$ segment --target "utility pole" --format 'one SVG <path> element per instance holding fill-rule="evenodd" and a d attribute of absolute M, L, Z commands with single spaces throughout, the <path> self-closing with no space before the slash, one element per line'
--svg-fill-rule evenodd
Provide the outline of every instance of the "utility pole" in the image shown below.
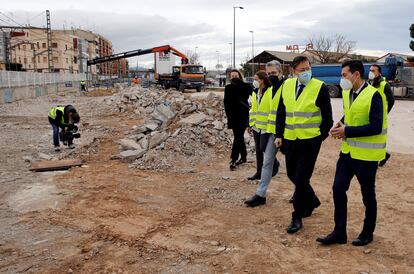
<path fill-rule="evenodd" d="M 49 72 L 53 72 L 54 71 L 53 64 L 52 45 L 52 35 L 51 30 L 50 15 L 50 11 L 48 10 L 46 10 L 47 36 L 47 44 L 48 62 L 48 68 Z"/>
<path fill-rule="evenodd" d="M 235 40 L 236 24 L 236 9 L 244 9 L 243 7 L 239 6 L 235 6 L 234 8 L 233 6 L 234 14 L 233 31 L 233 66 L 234 70 L 236 68 L 235 57 Z"/>

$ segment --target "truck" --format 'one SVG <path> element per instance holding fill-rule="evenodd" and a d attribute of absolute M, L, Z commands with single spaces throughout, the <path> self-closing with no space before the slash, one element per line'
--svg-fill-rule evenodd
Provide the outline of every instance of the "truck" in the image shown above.
<path fill-rule="evenodd" d="M 402 97 L 407 97 L 413 94 L 414 90 L 414 67 L 409 67 L 404 65 L 404 60 L 398 56 L 391 56 L 386 58 L 384 63 L 364 63 L 364 67 L 365 71 L 364 75 L 364 79 L 368 79 L 369 69 L 371 65 L 376 64 L 380 66 L 382 71 L 382 75 L 387 79 L 395 96 Z M 340 85 L 341 73 L 341 64 L 321 64 L 312 66 L 312 76 L 324 82 L 328 86 L 330 95 L 333 99 L 341 96 L 342 92 Z"/>
<path fill-rule="evenodd" d="M 155 79 L 157 83 L 167 89 L 172 87 L 183 92 L 186 89 L 195 89 L 199 93 L 204 86 L 205 74 L 205 70 L 202 65 L 190 64 L 187 56 L 169 45 L 165 45 L 148 49 L 141 49 L 123 52 L 107 56 L 98 57 L 87 61 L 87 65 L 89 66 L 121 59 L 153 53 L 154 55 L 154 63 Z M 181 64 L 178 66 L 175 65 L 175 56 L 181 57 Z"/>

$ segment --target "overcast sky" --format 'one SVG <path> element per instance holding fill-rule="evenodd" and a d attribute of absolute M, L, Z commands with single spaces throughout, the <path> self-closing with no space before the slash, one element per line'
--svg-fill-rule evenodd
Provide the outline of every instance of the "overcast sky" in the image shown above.
<path fill-rule="evenodd" d="M 230 63 L 230 44 L 233 39 L 233 6 L 244 6 L 243 10 L 236 10 L 236 64 L 251 56 L 252 35 L 249 31 L 254 30 L 255 55 L 264 50 L 285 50 L 286 44 L 297 44 L 304 45 L 311 36 L 342 34 L 349 40 L 356 41 L 356 53 L 378 56 L 388 52 L 410 53 L 409 44 L 409 27 L 414 21 L 414 0 L 328 0 L 246 1 L 208 0 L 204 1 L 192 0 L 177 0 L 173 1 L 155 0 L 136 1 L 126 0 L 73 0 L 69 1 L 35 0 L 0 0 L 1 12 L 21 25 L 45 26 L 45 10 L 50 9 L 52 28 L 57 29 L 77 27 L 94 31 L 110 39 L 116 52 L 138 49 L 144 49 L 169 44 L 184 52 L 195 51 L 200 54 L 201 63 L 209 68 L 214 67 L 219 59 L 224 66 Z M 139 65 L 152 66 L 153 56 L 138 57 Z M 16 24 L 0 13 L 0 25 Z M 130 65 L 135 66 L 138 58 L 129 58 Z"/>

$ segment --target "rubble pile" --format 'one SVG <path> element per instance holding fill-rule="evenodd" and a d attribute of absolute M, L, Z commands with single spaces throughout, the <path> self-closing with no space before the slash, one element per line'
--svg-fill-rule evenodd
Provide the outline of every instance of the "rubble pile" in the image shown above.
<path fill-rule="evenodd" d="M 107 99 L 106 103 L 113 106 L 114 111 L 130 113 L 138 118 L 143 118 L 145 122 L 135 126 L 127 132 L 125 137 L 118 142 L 120 150 L 119 158 L 126 162 L 130 162 L 132 167 L 143 169 L 168 169 L 179 162 L 196 163 L 206 155 L 215 155 L 214 151 L 226 152 L 230 148 L 232 140 L 232 133 L 226 127 L 226 119 L 224 114 L 223 99 L 212 92 L 205 96 L 194 96 L 170 89 L 166 90 L 153 88 L 149 89 L 131 87 Z M 248 137 L 248 148 L 254 147 L 252 138 Z"/>

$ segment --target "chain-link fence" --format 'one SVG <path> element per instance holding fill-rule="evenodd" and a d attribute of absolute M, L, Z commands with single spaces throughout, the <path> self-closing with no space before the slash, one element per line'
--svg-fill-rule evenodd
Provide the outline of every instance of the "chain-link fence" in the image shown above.
<path fill-rule="evenodd" d="M 82 80 L 86 80 L 86 74 L 57 73 L 45 73 L 29 72 L 7 71 L 0 71 L 0 88 L 8 88 L 28 86 L 34 86 L 50 84 L 64 83 L 68 85 L 72 85 L 72 82 L 78 82 Z"/>

